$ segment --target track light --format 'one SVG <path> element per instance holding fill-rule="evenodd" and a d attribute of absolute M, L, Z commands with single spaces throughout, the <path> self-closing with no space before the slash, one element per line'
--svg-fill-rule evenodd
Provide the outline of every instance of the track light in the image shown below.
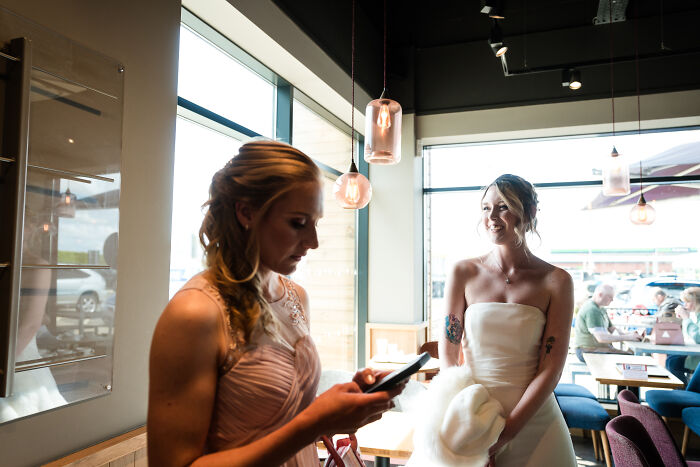
<path fill-rule="evenodd" d="M 481 13 L 487 14 L 490 17 L 494 19 L 504 19 L 505 17 L 503 12 L 502 3 L 500 0 L 482 0 L 481 5 Z"/>
<path fill-rule="evenodd" d="M 497 21 L 494 21 L 494 24 L 492 25 L 491 34 L 489 40 L 489 44 L 495 56 L 500 57 L 506 53 L 508 49 L 503 43 L 502 33 Z"/>
<path fill-rule="evenodd" d="M 563 70 L 562 75 L 562 87 L 568 87 L 573 90 L 577 90 L 581 88 L 582 85 L 580 77 L 580 72 L 576 69 L 571 69 L 567 70 Z"/>

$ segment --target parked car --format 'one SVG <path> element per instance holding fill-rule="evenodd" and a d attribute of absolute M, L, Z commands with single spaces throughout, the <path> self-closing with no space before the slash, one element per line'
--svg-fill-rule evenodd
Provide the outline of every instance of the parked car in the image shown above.
<path fill-rule="evenodd" d="M 107 291 L 105 279 L 97 271 L 88 269 L 57 269 L 56 301 L 58 306 L 63 308 L 69 307 L 79 312 L 90 313 L 98 311 L 100 305 L 107 297 Z"/>
<path fill-rule="evenodd" d="M 608 308 L 627 308 L 632 309 L 647 310 L 649 314 L 654 314 L 658 309 L 653 296 L 655 289 L 660 288 L 665 291 L 668 296 L 679 299 L 680 293 L 685 289 L 689 287 L 696 287 L 700 286 L 700 281 L 696 280 L 684 280 L 671 277 L 649 277 L 638 279 L 627 292 L 621 291 L 616 294 L 615 298 Z"/>

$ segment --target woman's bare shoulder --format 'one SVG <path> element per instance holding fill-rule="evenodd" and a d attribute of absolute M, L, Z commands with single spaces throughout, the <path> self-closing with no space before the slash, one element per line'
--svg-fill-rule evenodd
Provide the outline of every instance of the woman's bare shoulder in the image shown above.
<path fill-rule="evenodd" d="M 461 260 L 455 263 L 454 268 L 453 266 L 452 274 L 457 277 L 468 278 L 472 277 L 477 274 L 483 266 L 483 257 L 475 257 Z"/>
<path fill-rule="evenodd" d="M 170 301 L 165 308 L 159 319 L 156 330 L 165 330 L 169 333 L 183 331 L 190 333 L 210 335 L 218 331 L 222 322 L 220 309 L 214 299 L 199 289 L 186 289 L 178 292 Z"/>

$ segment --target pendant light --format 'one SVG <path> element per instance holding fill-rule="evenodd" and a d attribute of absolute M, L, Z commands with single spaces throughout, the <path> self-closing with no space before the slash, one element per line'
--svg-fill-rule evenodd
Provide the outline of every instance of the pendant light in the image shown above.
<path fill-rule="evenodd" d="M 643 192 L 643 183 L 642 162 L 640 157 L 639 166 L 640 197 L 637 203 L 630 212 L 630 219 L 632 223 L 639 225 L 650 225 L 655 221 L 656 215 L 655 209 L 650 205 L 646 203 Z M 635 55 L 636 77 L 638 116 L 638 137 L 641 133 L 641 114 L 640 97 L 639 74 L 638 45 L 638 34 L 637 25 L 639 20 L 638 15 L 635 21 Z"/>
<path fill-rule="evenodd" d="M 607 196 L 620 196 L 630 194 L 630 186 L 629 167 L 624 157 L 619 154 L 614 145 L 610 155 L 605 161 L 602 170 L 603 194 Z M 614 138 L 615 132 L 614 83 L 613 52 L 612 13 L 612 0 L 609 0 L 610 20 L 610 74 L 611 94 L 612 116 L 612 133 Z"/>
<path fill-rule="evenodd" d="M 350 209 L 362 209 L 369 203 L 372 194 L 372 190 L 370 182 L 364 175 L 360 174 L 354 161 L 355 154 L 354 115 L 355 111 L 354 100 L 354 74 L 355 52 L 355 0 L 352 3 L 351 64 L 352 98 L 351 111 L 351 164 L 349 170 L 338 178 L 335 182 L 333 189 L 334 195 L 337 201 L 343 208 Z"/>
<path fill-rule="evenodd" d="M 401 159 L 401 133 L 402 109 L 399 103 L 387 97 L 386 59 L 387 37 L 386 4 L 386 0 L 384 0 L 384 70 L 383 91 L 379 98 L 371 101 L 366 107 L 365 120 L 365 137 L 364 160 L 373 164 L 390 165 L 398 163 Z"/>
<path fill-rule="evenodd" d="M 55 207 L 55 214 L 59 217 L 74 218 L 76 213 L 75 203 L 76 197 L 70 190 L 68 187 L 64 193 L 60 194 L 60 200 Z"/>
<path fill-rule="evenodd" d="M 642 164 L 640 159 L 640 196 L 637 203 L 630 212 L 630 219 L 632 223 L 639 225 L 650 225 L 656 220 L 656 213 L 654 207 L 647 203 L 644 197 L 642 179 Z"/>

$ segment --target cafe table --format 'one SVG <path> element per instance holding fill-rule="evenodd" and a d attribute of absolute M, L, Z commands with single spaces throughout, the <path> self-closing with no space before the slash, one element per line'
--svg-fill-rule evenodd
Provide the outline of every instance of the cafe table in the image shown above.
<path fill-rule="evenodd" d="M 403 412 L 393 411 L 386 411 L 381 419 L 360 428 L 356 433 L 359 449 L 362 454 L 375 456 L 375 467 L 389 467 L 391 458 L 409 458 L 413 449 L 413 423 L 409 415 Z M 317 445 L 321 449 L 326 449 L 321 442 Z"/>
<path fill-rule="evenodd" d="M 677 355 L 700 356 L 700 344 L 668 345 L 654 344 L 646 342 L 632 342 L 626 341 L 625 344 L 634 351 L 635 355 L 648 355 L 654 353 L 673 355 Z"/>
<path fill-rule="evenodd" d="M 602 384 L 614 385 L 618 386 L 618 390 L 625 387 L 638 394 L 640 387 L 662 388 L 669 389 L 683 389 L 685 384 L 669 372 L 664 368 L 658 366 L 657 362 L 650 356 L 619 354 L 589 353 L 583 353 L 584 359 L 593 378 L 597 381 Z M 641 379 L 625 378 L 616 365 L 621 363 L 642 364 L 654 369 L 664 376 L 650 376 L 646 379 Z"/>

